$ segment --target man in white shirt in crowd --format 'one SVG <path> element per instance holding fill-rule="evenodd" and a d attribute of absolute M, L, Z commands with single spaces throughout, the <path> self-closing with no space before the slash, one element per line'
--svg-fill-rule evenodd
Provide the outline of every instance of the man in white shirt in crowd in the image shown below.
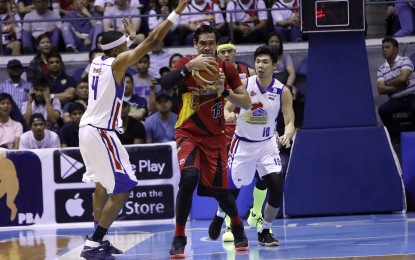
<path fill-rule="evenodd" d="M 60 148 L 60 140 L 58 135 L 54 132 L 45 128 L 46 124 L 45 119 L 42 114 L 38 113 L 34 113 L 36 114 L 31 115 L 29 125 L 31 130 L 22 134 L 20 138 L 19 149 L 30 149 L 51 148 Z"/>

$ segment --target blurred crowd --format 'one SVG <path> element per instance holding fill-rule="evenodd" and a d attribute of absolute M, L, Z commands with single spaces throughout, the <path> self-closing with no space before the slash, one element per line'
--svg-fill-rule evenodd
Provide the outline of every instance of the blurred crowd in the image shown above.
<path fill-rule="evenodd" d="M 50 35 L 51 46 L 54 51 L 67 52 L 87 51 L 96 48 L 97 39 L 101 33 L 110 30 L 125 32 L 122 20 L 123 17 L 130 17 L 137 36 L 136 44 L 142 41 L 148 33 L 164 20 L 176 4 L 174 0 L 99 0 L 93 1 L 81 0 L 41 0 L 0 0 L 0 14 L 2 30 L 2 55 L 32 54 L 39 51 L 39 36 L 46 33 Z M 165 46 L 180 46 L 193 44 L 193 34 L 196 28 L 205 24 L 213 26 L 225 36 L 231 35 L 236 43 L 261 43 L 269 32 L 276 31 L 282 35 L 284 41 L 298 41 L 303 39 L 299 27 L 298 0 L 279 0 L 274 2 L 267 0 L 191 0 L 179 20 L 171 29 L 165 39 Z"/>
<path fill-rule="evenodd" d="M 0 146 L 7 149 L 57 147 L 78 147 L 78 129 L 79 121 L 87 106 L 88 98 L 88 78 L 89 64 L 97 56 L 103 55 L 100 45 L 103 32 L 116 30 L 126 33 L 122 19 L 128 17 L 135 31 L 134 44 L 139 44 L 149 32 L 162 22 L 173 9 L 175 3 L 170 0 L 99 0 L 92 2 L 86 0 L 60 0 L 53 2 L 46 0 L 0 0 L 1 38 L 1 55 L 32 54 L 32 58 L 28 66 L 24 66 L 17 57 L 10 57 L 7 66 L 7 78 L 0 78 Z M 118 135 L 124 144 L 134 144 L 173 141 L 179 101 L 177 90 L 165 91 L 161 89 L 160 79 L 173 68 L 175 63 L 184 56 L 179 53 L 170 53 L 165 46 L 193 45 L 194 30 L 205 23 L 217 29 L 218 33 L 236 45 L 250 43 L 264 43 L 274 48 L 278 61 L 274 76 L 292 90 L 296 115 L 296 126 L 301 127 L 303 103 L 302 94 L 296 87 L 299 77 L 305 75 L 306 59 L 295 65 L 289 54 L 283 51 L 283 42 L 306 40 L 299 27 L 298 0 L 191 0 L 187 8 L 159 46 L 136 63 L 134 67 L 129 68 L 125 76 L 125 90 L 122 115 L 124 133 Z M 415 5 L 411 2 L 390 2 L 384 12 L 387 21 L 386 35 L 406 36 L 414 33 L 413 18 Z M 89 62 L 67 74 L 61 54 L 65 52 L 82 52 L 89 52 Z M 399 108 L 387 112 L 388 120 L 384 120 L 385 114 L 381 116 L 390 131 L 400 132 L 398 122 L 393 118 L 399 109 L 408 112 L 411 123 L 409 129 L 413 129 L 413 110 Z M 412 80 L 413 65 L 411 59 L 404 59 L 409 64 L 401 70 Z M 235 60 L 236 50 L 226 50 L 223 59 Z M 392 70 L 397 51 L 386 65 Z M 378 86 L 385 78 L 378 76 Z"/>

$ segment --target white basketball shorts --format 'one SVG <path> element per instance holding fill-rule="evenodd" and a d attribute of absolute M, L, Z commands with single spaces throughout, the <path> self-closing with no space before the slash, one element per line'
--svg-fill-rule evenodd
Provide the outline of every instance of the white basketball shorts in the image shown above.
<path fill-rule="evenodd" d="M 275 135 L 271 138 L 261 142 L 249 142 L 240 140 L 234 136 L 231 143 L 231 148 L 230 155 L 228 159 L 228 174 L 234 185 L 230 184 L 231 189 L 233 185 L 237 188 L 251 184 L 255 176 L 255 170 L 257 170 L 260 177 L 262 180 L 262 177 L 273 172 L 280 173 L 282 169 L 281 161 Z"/>
<path fill-rule="evenodd" d="M 92 182 L 98 182 L 104 186 L 109 194 L 116 194 L 132 190 L 137 184 L 137 179 L 132 169 L 128 154 L 125 148 L 121 143 L 115 131 L 109 131 L 93 127 L 94 126 L 87 125 L 79 129 L 79 146 L 84 163 L 86 167 L 86 171 L 83 176 L 83 182 L 91 183 Z"/>

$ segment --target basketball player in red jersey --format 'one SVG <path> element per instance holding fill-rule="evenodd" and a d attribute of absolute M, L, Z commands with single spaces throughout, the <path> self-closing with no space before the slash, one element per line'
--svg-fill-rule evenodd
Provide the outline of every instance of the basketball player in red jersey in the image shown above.
<path fill-rule="evenodd" d="M 185 57 L 181 59 L 174 65 L 173 70 L 162 79 L 161 86 L 166 90 L 178 85 L 179 96 L 180 100 L 178 119 L 176 126 L 176 139 L 178 150 L 178 157 L 181 176 L 176 202 L 176 229 L 170 253 L 170 258 L 185 258 L 184 250 L 187 240 L 185 233 L 185 225 L 191 209 L 193 192 L 198 185 L 198 194 L 215 198 L 221 207 L 231 219 L 231 228 L 235 239 L 234 244 L 236 250 L 247 250 L 249 246 L 244 230 L 242 221 L 239 216 L 234 197 L 228 189 L 228 182 L 226 169 L 227 159 L 227 146 L 225 132 L 225 122 L 223 112 L 225 98 L 238 107 L 247 108 L 251 107 L 250 99 L 240 79 L 237 71 L 232 64 L 225 63 L 215 58 L 217 39 L 216 31 L 211 26 L 201 26 L 195 31 L 194 46 L 198 52 L 198 56 Z M 213 85 L 196 83 L 191 74 L 191 70 L 204 70 L 213 72 L 213 68 L 218 64 L 222 72 L 219 79 Z M 220 236 L 220 229 L 223 223 L 223 218 L 215 218 L 209 228 L 209 237 L 214 240 Z M 229 85 L 229 89 L 224 89 L 225 85 Z"/>

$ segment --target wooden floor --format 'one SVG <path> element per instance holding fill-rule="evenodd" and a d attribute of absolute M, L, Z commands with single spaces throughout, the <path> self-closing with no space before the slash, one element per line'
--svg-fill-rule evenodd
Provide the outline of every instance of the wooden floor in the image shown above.
<path fill-rule="evenodd" d="M 232 243 L 223 243 L 219 240 L 211 241 L 207 236 L 208 220 L 189 221 L 186 232 L 188 239 L 188 244 L 185 251 L 188 259 L 247 259 L 251 260 L 268 259 L 337 259 L 358 260 L 379 259 L 386 260 L 415 259 L 415 213 L 402 214 L 370 215 L 310 218 L 278 219 L 274 221 L 273 232 L 280 241 L 280 247 L 263 247 L 258 245 L 255 230 L 249 228 L 246 232 L 251 244 L 249 251 L 235 253 Z M 31 228 L 0 228 L 0 260 L 53 259 L 80 259 L 79 255 L 84 243 L 85 236 L 91 233 L 93 229 L 88 226 L 76 225 L 66 226 Z M 168 253 L 174 231 L 174 223 L 140 223 L 116 223 L 110 230 L 110 239 L 114 245 L 125 251 L 125 255 L 117 259 L 169 259 Z"/>

